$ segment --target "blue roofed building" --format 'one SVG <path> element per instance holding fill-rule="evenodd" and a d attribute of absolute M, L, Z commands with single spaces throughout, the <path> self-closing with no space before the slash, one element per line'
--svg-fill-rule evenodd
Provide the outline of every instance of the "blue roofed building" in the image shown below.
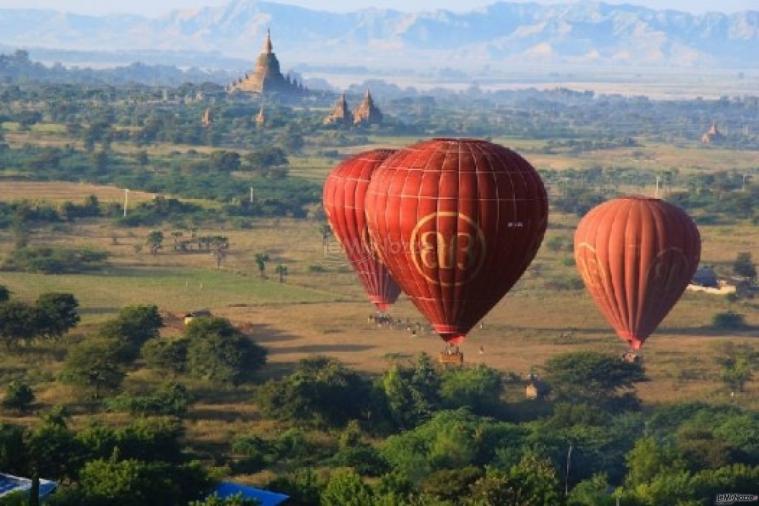
<path fill-rule="evenodd" d="M 32 487 L 32 480 L 7 474 L 0 473 L 0 499 L 15 494 L 28 494 Z M 39 498 L 44 499 L 57 489 L 57 484 L 52 481 L 40 479 L 39 492 Z"/>
<path fill-rule="evenodd" d="M 254 499 L 260 502 L 262 506 L 279 506 L 289 499 L 287 495 L 229 482 L 222 482 L 216 488 L 215 493 L 218 497 L 222 498 L 232 497 L 238 494 L 245 498 Z"/>

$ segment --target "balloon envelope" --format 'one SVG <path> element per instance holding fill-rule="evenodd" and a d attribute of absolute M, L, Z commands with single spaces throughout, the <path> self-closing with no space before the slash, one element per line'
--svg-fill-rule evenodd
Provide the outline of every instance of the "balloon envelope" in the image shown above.
<path fill-rule="evenodd" d="M 541 179 L 530 164 L 511 150 L 485 141 L 457 139 L 433 139 L 400 150 L 386 160 L 374 174 L 367 193 L 366 208 L 369 231 L 374 245 L 396 281 L 444 340 L 454 345 L 462 342 L 465 335 L 509 290 L 524 272 L 539 248 L 547 224 L 547 198 Z"/>
<path fill-rule="evenodd" d="M 687 214 L 678 207 L 658 199 L 639 197 L 623 197 L 606 202 L 592 209 L 579 223 L 574 238 L 575 261 L 586 287 L 599 309 L 620 337 L 637 350 L 665 317 L 680 297 L 698 267 L 701 244 L 697 227 Z"/>
<path fill-rule="evenodd" d="M 323 205 L 330 225 L 336 238 L 341 244 L 348 258 L 364 287 L 371 301 L 380 311 L 385 312 L 391 304 L 395 302 L 400 292 L 398 285 L 394 282 L 385 266 L 379 261 L 371 244 L 366 224 L 364 204 L 367 187 L 374 171 L 394 150 L 372 150 L 357 155 L 339 164 L 328 176 L 323 189 Z"/>

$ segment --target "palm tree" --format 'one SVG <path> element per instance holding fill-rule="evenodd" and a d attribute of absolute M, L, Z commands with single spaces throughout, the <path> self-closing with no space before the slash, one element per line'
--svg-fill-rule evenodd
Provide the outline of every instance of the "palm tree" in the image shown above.
<path fill-rule="evenodd" d="M 280 283 L 284 283 L 284 279 L 288 272 L 288 267 L 283 264 L 278 264 L 275 270 L 275 271 L 279 276 L 279 281 Z"/>
<path fill-rule="evenodd" d="M 265 272 L 266 264 L 270 259 L 269 255 L 264 253 L 259 253 L 255 255 L 255 261 L 259 270 L 260 277 L 265 279 Z"/>

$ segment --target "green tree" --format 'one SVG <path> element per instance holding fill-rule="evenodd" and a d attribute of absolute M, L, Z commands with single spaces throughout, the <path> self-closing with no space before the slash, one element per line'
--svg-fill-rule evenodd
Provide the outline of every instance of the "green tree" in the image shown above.
<path fill-rule="evenodd" d="M 413 367 L 407 367 L 395 364 L 386 372 L 382 379 L 381 386 L 386 398 L 390 414 L 396 424 L 403 428 L 409 428 L 417 425 L 428 418 L 440 406 L 440 375 L 434 367 L 429 356 L 425 354 L 419 354 L 416 363 Z"/>
<path fill-rule="evenodd" d="M 616 356 L 595 352 L 588 352 L 584 351 L 567 353 L 554 356 L 545 363 L 545 377 L 557 398 L 574 401 L 581 401 L 596 404 L 618 399 L 623 392 L 627 392 L 634 387 L 635 383 L 646 381 L 646 377 L 640 362 L 631 363 L 623 360 Z"/>
<path fill-rule="evenodd" d="M 11 301 L 0 303 L 0 341 L 1 339 L 9 350 L 18 345 L 19 341 L 30 340 L 38 334 L 38 313 L 35 307 L 19 301 Z"/>
<path fill-rule="evenodd" d="M 70 384 L 90 393 L 95 399 L 99 399 L 103 393 L 114 391 L 118 389 L 125 375 L 120 365 L 119 350 L 111 340 L 94 339 L 84 341 L 71 348 L 64 362 L 63 370 L 60 377 L 64 383 Z"/>
<path fill-rule="evenodd" d="M 745 321 L 745 315 L 730 311 L 716 313 L 712 319 L 712 325 L 715 329 L 726 330 L 743 330 L 748 327 Z"/>
<path fill-rule="evenodd" d="M 472 466 L 461 467 L 463 468 L 449 469 L 444 469 L 433 472 L 426 477 L 421 483 L 419 489 L 426 494 L 444 500 L 455 501 L 458 499 L 468 496 L 469 489 L 483 474 L 480 468 Z"/>
<path fill-rule="evenodd" d="M 496 370 L 480 364 L 474 367 L 448 369 L 442 376 L 440 391 L 442 402 L 445 407 L 455 409 L 461 407 L 468 407 L 475 413 L 484 415 L 491 414 L 496 414 L 501 404 L 501 396 L 503 392 L 502 376 Z"/>
<path fill-rule="evenodd" d="M 270 258 L 268 254 L 263 253 L 259 253 L 255 255 L 255 261 L 258 268 L 260 277 L 265 279 L 265 273 L 266 265 Z"/>
<path fill-rule="evenodd" d="M 5 286 L 4 285 L 0 285 L 0 304 L 7 302 L 10 298 L 10 294 L 11 294 L 10 290 Z"/>
<path fill-rule="evenodd" d="M 282 264 L 278 264 L 275 270 L 279 277 L 279 281 L 280 283 L 284 283 L 285 278 L 288 273 L 288 269 L 286 265 Z"/>
<path fill-rule="evenodd" d="M 127 411 L 132 414 L 139 415 L 161 415 L 182 416 L 186 414 L 188 407 L 192 401 L 192 397 L 185 386 L 175 383 L 168 383 L 162 385 L 150 392 L 140 395 L 133 395 L 125 393 L 108 400 L 107 405 L 109 409 L 116 411 Z"/>
<path fill-rule="evenodd" d="M 510 468 L 508 472 L 492 470 L 485 476 L 471 486 L 471 493 L 467 504 L 479 506 L 515 505 L 524 506 L 553 506 L 562 502 L 559 490 L 559 481 L 554 468 L 549 461 L 527 454 L 519 463 Z"/>
<path fill-rule="evenodd" d="M 214 151 L 210 157 L 211 168 L 216 171 L 230 173 L 239 170 L 241 164 L 240 161 L 240 156 L 238 153 L 230 151 Z"/>
<path fill-rule="evenodd" d="M 148 367 L 161 371 L 168 371 L 176 374 L 185 372 L 187 368 L 187 353 L 189 341 L 185 338 L 171 340 L 167 339 L 151 339 L 144 343 L 141 349 L 141 354 L 143 359 Z"/>
<path fill-rule="evenodd" d="M 204 500 L 191 502 L 188 506 L 260 506 L 261 504 L 259 500 L 244 497 L 240 494 L 238 494 L 224 498 L 220 498 L 216 493 Z"/>
<path fill-rule="evenodd" d="M 321 495 L 320 504 L 323 506 L 362 506 L 372 505 L 374 498 L 372 489 L 362 481 L 361 476 L 352 469 L 334 471 Z"/>
<path fill-rule="evenodd" d="M 27 450 L 24 439 L 25 435 L 25 430 L 21 427 L 4 423 L 0 423 L 0 468 L 4 472 L 16 474 L 23 474 L 27 469 Z"/>
<path fill-rule="evenodd" d="M 16 410 L 20 412 L 26 412 L 35 399 L 35 396 L 31 388 L 26 384 L 15 379 L 8 384 L 5 395 L 2 402 L 2 407 L 6 409 Z"/>
<path fill-rule="evenodd" d="M 187 354 L 188 358 L 188 370 L 193 376 L 217 382 L 237 384 L 250 378 L 253 373 L 263 366 L 266 360 L 266 350 L 251 341 L 248 337 L 241 333 L 225 318 L 196 318 L 188 325 L 185 336 L 189 341 Z"/>
<path fill-rule="evenodd" d="M 312 468 L 304 467 L 299 467 L 295 472 L 285 475 L 280 475 L 267 484 L 267 489 L 279 491 L 289 496 L 288 504 L 292 506 L 309 506 L 318 505 L 323 487 L 323 483 L 318 478 Z"/>
<path fill-rule="evenodd" d="M 638 439 L 635 444 L 633 449 L 627 454 L 626 459 L 628 470 L 628 474 L 626 478 L 626 484 L 635 486 L 647 483 L 666 472 L 684 469 L 684 462 L 673 447 L 649 436 Z"/>
<path fill-rule="evenodd" d="M 146 244 L 149 248 L 152 255 L 157 255 L 158 251 L 162 248 L 164 237 L 163 232 L 159 230 L 155 230 L 150 232 L 146 239 Z"/>
<path fill-rule="evenodd" d="M 347 368 L 337 361 L 326 357 L 314 357 L 301 360 L 293 373 L 279 380 L 270 380 L 258 389 L 256 399 L 263 412 L 269 416 L 298 423 L 312 423 L 328 425 L 341 425 L 352 419 L 365 419 L 370 400 L 370 385 L 360 374 Z"/>
<path fill-rule="evenodd" d="M 109 460 L 100 459 L 87 462 L 80 472 L 79 482 L 86 499 L 86 504 L 98 505 L 105 504 L 112 506 L 161 506 L 175 504 L 186 504 L 191 501 L 200 499 L 210 491 L 211 483 L 205 473 L 197 466 L 176 466 L 162 462 L 146 462 L 133 459 L 119 460 L 115 453 Z"/>
<path fill-rule="evenodd" d="M 590 478 L 578 483 L 571 491 L 567 500 L 567 506 L 615 506 L 616 500 L 609 492 L 610 486 L 604 474 L 596 474 Z"/>
<path fill-rule="evenodd" d="M 37 326 L 39 334 L 51 338 L 56 338 L 62 336 L 79 323 L 80 319 L 78 310 L 79 304 L 77 300 L 72 294 L 62 293 L 46 293 L 39 296 L 36 302 L 36 306 L 38 315 L 38 321 Z"/>
<path fill-rule="evenodd" d="M 66 414 L 56 410 L 44 420 L 42 424 L 29 433 L 26 442 L 31 471 L 43 476 L 58 480 L 75 478 L 85 457 L 84 448 L 76 438 L 74 433 L 67 427 Z"/>
<path fill-rule="evenodd" d="M 289 163 L 285 151 L 278 147 L 274 146 L 266 146 L 255 150 L 245 156 L 245 160 L 246 162 L 252 170 L 258 170 L 264 173 L 269 169 L 275 167 L 288 165 Z"/>
<path fill-rule="evenodd" d="M 739 252 L 733 264 L 733 271 L 736 275 L 744 277 L 754 281 L 757 277 L 757 271 L 750 252 Z"/>
<path fill-rule="evenodd" d="M 120 359 L 128 362 L 137 357 L 140 349 L 147 341 L 159 337 L 163 321 L 156 305 L 134 305 L 123 307 L 115 318 L 107 321 L 99 328 L 98 335 L 103 338 L 114 342 L 114 348 L 118 349 Z"/>
<path fill-rule="evenodd" d="M 753 375 L 753 369 L 759 355 L 753 348 L 747 345 L 736 345 L 733 343 L 727 343 L 722 350 L 722 354 L 715 359 L 720 366 L 720 379 L 724 382 L 727 387 L 733 391 L 743 392 L 745 384 L 750 381 Z"/>

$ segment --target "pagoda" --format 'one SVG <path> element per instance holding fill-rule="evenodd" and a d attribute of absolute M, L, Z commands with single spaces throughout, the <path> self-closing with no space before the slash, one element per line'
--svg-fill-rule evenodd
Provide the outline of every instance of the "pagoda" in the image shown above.
<path fill-rule="evenodd" d="M 369 90 L 367 89 L 364 99 L 354 112 L 353 124 L 359 126 L 381 123 L 383 118 L 381 111 L 375 105 Z"/>
<path fill-rule="evenodd" d="M 213 124 L 214 120 L 214 116 L 213 112 L 210 108 L 206 108 L 203 114 L 202 115 L 201 122 L 202 120 L 202 126 L 205 128 L 210 128 Z"/>
<path fill-rule="evenodd" d="M 350 125 L 353 121 L 353 117 L 350 112 L 345 95 L 343 92 L 329 115 L 324 118 L 323 125 Z"/>
<path fill-rule="evenodd" d="M 255 118 L 255 122 L 256 124 L 259 128 L 263 128 L 266 124 L 267 119 L 266 116 L 263 104 L 262 104 L 258 113 Z"/>
<path fill-rule="evenodd" d="M 709 144 L 721 141 L 724 137 L 722 133 L 718 129 L 716 121 L 713 121 L 709 130 L 702 135 L 701 140 L 702 144 Z"/>
<path fill-rule="evenodd" d="M 268 29 L 262 50 L 257 59 L 255 67 L 252 73 L 248 73 L 228 86 L 228 93 L 239 92 L 257 94 L 263 94 L 272 92 L 293 95 L 301 95 L 306 92 L 305 88 L 293 78 L 285 77 L 281 72 L 279 62 L 273 50 L 270 32 Z"/>

